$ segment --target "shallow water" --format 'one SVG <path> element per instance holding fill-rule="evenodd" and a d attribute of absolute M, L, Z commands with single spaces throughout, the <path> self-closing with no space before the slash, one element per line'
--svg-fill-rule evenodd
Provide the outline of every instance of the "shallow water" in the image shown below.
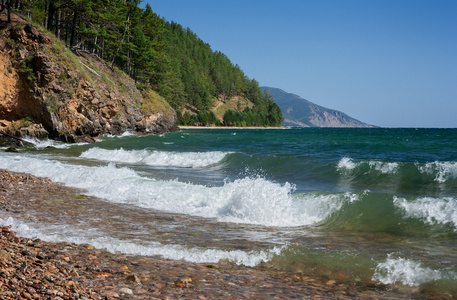
<path fill-rule="evenodd" d="M 28 215 L 0 216 L 4 223 L 13 224 L 19 233 L 48 240 L 60 240 L 90 244 L 113 251 L 203 262 L 227 261 L 250 266 L 259 265 L 331 278 L 356 281 L 373 279 L 388 284 L 454 291 L 457 281 L 457 197 L 457 130 L 435 129 L 324 129 L 260 130 L 203 130 L 199 129 L 146 137 L 127 135 L 120 137 L 104 137 L 99 143 L 77 145 L 53 144 L 54 148 L 38 143 L 36 148 L 18 154 L 0 153 L 0 168 L 43 176 L 72 187 L 84 189 L 86 197 L 75 199 L 52 199 L 47 205 L 37 205 L 29 209 Z M 49 215 L 49 206 L 54 213 Z"/>

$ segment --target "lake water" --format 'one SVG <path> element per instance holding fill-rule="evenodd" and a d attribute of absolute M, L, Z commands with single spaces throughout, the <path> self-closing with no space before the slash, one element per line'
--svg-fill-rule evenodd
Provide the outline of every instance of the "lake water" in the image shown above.
<path fill-rule="evenodd" d="M 115 252 L 188 260 L 194 262 L 224 262 L 243 265 L 267 267 L 337 280 L 343 278 L 354 282 L 372 280 L 395 286 L 419 286 L 425 289 L 456 292 L 457 280 L 457 154 L 457 129 L 343 129 L 304 128 L 300 129 L 187 129 L 173 133 L 140 137 L 128 133 L 120 137 L 105 136 L 95 144 L 61 144 L 49 141 L 35 142 L 37 147 L 18 153 L 0 153 L 0 168 L 46 177 L 70 187 L 82 188 L 87 196 L 72 202 L 54 199 L 55 214 L 51 216 L 37 210 L 28 212 L 27 216 L 0 213 L 0 223 L 13 226 L 20 235 L 44 240 L 86 243 Z"/>

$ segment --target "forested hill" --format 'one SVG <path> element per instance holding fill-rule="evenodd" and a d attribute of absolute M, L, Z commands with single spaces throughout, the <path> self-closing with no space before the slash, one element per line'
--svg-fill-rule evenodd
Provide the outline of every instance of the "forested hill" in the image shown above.
<path fill-rule="evenodd" d="M 208 43 L 204 42 L 188 28 L 184 29 L 180 24 L 165 22 L 164 36 L 166 44 L 166 53 L 170 60 L 170 77 L 166 78 L 170 84 L 159 85 L 159 93 L 170 101 L 171 105 L 178 110 L 178 118 L 182 125 L 209 125 L 246 126 L 280 126 L 283 120 L 281 111 L 274 101 L 273 97 L 268 92 L 263 94 L 258 82 L 254 79 L 249 79 L 243 72 L 238 65 L 233 65 L 226 55 L 218 51 L 213 51 Z M 190 112 L 199 112 L 191 117 Z"/>
<path fill-rule="evenodd" d="M 35 25 L 41 25 L 61 39 L 67 47 L 74 51 L 85 51 L 104 60 L 111 68 L 118 68 L 133 78 L 142 89 L 151 89 L 157 92 L 167 100 L 173 108 L 188 114 L 182 117 L 180 112 L 178 116 L 183 123 L 197 123 L 201 124 L 222 123 L 228 125 L 279 126 L 282 121 L 281 111 L 269 94 L 263 94 L 257 81 L 246 76 L 238 65 L 233 65 L 223 53 L 211 49 L 210 45 L 198 38 L 197 34 L 177 23 L 169 22 L 157 15 L 149 4 L 142 8 L 139 0 L 96 0 L 92 1 L 72 0 L 7 0 L 2 2 L 2 9 L 14 10 L 32 19 Z M 224 118 L 226 113 L 230 114 Z"/>

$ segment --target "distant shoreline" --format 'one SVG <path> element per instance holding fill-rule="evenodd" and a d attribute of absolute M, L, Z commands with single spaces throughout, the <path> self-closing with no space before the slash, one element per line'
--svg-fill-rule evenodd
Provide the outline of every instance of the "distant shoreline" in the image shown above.
<path fill-rule="evenodd" d="M 181 129 L 291 129 L 287 127 L 237 127 L 219 126 L 177 126 Z"/>

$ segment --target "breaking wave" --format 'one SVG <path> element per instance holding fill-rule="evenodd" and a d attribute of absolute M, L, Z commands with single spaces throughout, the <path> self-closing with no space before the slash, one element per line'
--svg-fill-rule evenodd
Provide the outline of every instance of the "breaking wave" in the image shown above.
<path fill-rule="evenodd" d="M 0 218 L 0 226 L 11 226 L 16 233 L 23 237 L 35 239 L 38 238 L 44 241 L 57 242 L 69 242 L 77 244 L 89 244 L 100 249 L 104 249 L 113 253 L 122 253 L 136 255 L 154 256 L 159 255 L 167 259 L 182 260 L 198 263 L 216 263 L 222 260 L 228 260 L 239 265 L 251 266 L 255 266 L 262 262 L 266 262 L 280 254 L 285 246 L 276 246 L 266 250 L 249 251 L 235 250 L 206 249 L 198 248 L 186 248 L 185 246 L 169 244 L 162 244 L 158 242 L 150 242 L 147 244 L 139 244 L 118 239 L 101 234 L 97 234 L 93 231 L 82 230 L 78 230 L 74 228 L 51 227 L 37 224 L 33 225 L 9 217 L 4 219 Z M 68 231 L 72 231 L 70 235 Z M 75 230 L 79 231 L 76 234 Z"/>
<path fill-rule="evenodd" d="M 409 286 L 418 286 L 424 283 L 436 281 L 442 279 L 442 272 L 424 266 L 418 262 L 403 258 L 393 258 L 390 254 L 386 261 L 377 265 L 373 279 L 374 280 L 378 280 L 385 284 L 391 284 L 400 283 Z"/>
<path fill-rule="evenodd" d="M 425 197 L 409 201 L 403 198 L 394 197 L 394 204 L 405 212 L 406 217 L 420 219 L 428 224 L 433 225 L 440 224 L 445 225 L 450 224 L 457 232 L 457 199 L 448 197 L 440 198 Z"/>
<path fill-rule="evenodd" d="M 422 163 L 414 162 L 390 162 L 371 160 L 354 161 L 352 158 L 344 157 L 336 164 L 336 169 L 338 173 L 348 180 L 355 182 L 381 184 L 385 183 L 392 184 L 394 183 L 408 185 L 419 184 L 430 184 L 450 187 L 454 193 L 457 188 L 457 162 L 451 161 Z"/>
<path fill-rule="evenodd" d="M 161 181 L 141 176 L 132 169 L 125 167 L 118 167 L 112 163 L 105 166 L 88 166 L 68 164 L 52 160 L 46 160 L 20 155 L 0 156 L 0 167 L 13 171 L 30 173 L 37 176 L 47 177 L 56 182 L 61 182 L 68 186 L 87 190 L 86 194 L 117 203 L 124 203 L 141 207 L 170 212 L 186 214 L 216 219 L 220 221 L 253 224 L 259 224 L 269 226 L 297 226 L 310 225 L 323 220 L 340 208 L 343 202 L 350 201 L 355 196 L 351 193 L 315 194 L 292 194 L 295 188 L 292 184 L 287 183 L 281 184 L 270 181 L 260 176 L 246 177 L 232 181 L 226 180 L 221 187 L 210 187 L 180 182 L 175 180 L 167 181 Z"/>
<path fill-rule="evenodd" d="M 122 163 L 141 164 L 158 167 L 172 167 L 195 168 L 205 167 L 219 163 L 230 152 L 213 151 L 215 152 L 167 152 L 143 150 L 125 150 L 122 148 L 115 150 L 110 150 L 99 148 L 92 148 L 80 154 L 82 158 L 92 159 L 105 161 Z"/>

